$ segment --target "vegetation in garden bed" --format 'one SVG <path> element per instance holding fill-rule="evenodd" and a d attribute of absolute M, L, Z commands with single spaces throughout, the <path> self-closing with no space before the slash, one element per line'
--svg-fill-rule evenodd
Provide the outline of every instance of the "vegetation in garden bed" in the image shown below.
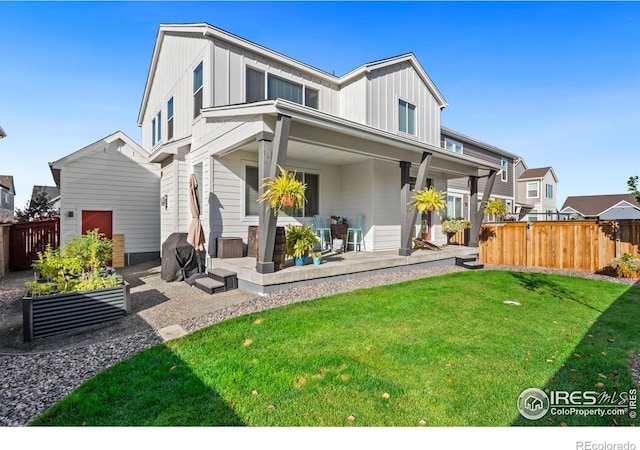
<path fill-rule="evenodd" d="M 640 348 L 640 289 L 626 285 L 549 274 L 500 271 L 469 271 L 350 292 L 231 319 L 148 350 L 94 377 L 35 421 L 33 425 L 137 425 L 366 426 L 420 426 L 591 425 L 631 425 L 637 422 L 628 416 L 549 416 L 533 422 L 520 416 L 516 404 L 519 394 L 528 388 L 623 392 L 635 387 L 629 364 Z"/>
<path fill-rule="evenodd" d="M 73 239 L 59 249 L 53 250 L 48 244 L 45 253 L 38 253 L 38 259 L 33 264 L 35 280 L 26 284 L 29 296 L 34 296 L 95 290 L 108 287 L 114 287 L 122 284 L 122 277 L 116 274 L 108 273 L 105 269 L 105 265 L 112 257 L 112 241 L 95 229 Z"/>

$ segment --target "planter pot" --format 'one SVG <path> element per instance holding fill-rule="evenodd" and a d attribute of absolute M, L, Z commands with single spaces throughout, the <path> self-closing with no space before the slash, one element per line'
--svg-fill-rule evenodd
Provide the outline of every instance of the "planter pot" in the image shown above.
<path fill-rule="evenodd" d="M 126 282 L 121 286 L 90 291 L 48 295 L 35 297 L 24 297 L 22 301 L 23 313 L 23 336 L 26 343 L 34 339 L 72 332 L 80 328 L 124 317 L 128 313 L 130 300 L 129 284 Z"/>
<path fill-rule="evenodd" d="M 320 257 L 314 257 L 313 260 L 313 264 L 316 265 L 320 265 L 322 260 L 322 258 Z"/>
<path fill-rule="evenodd" d="M 308 257 L 308 255 L 304 255 L 301 257 L 296 257 L 294 258 L 294 262 L 296 266 L 303 266 L 306 264 Z"/>

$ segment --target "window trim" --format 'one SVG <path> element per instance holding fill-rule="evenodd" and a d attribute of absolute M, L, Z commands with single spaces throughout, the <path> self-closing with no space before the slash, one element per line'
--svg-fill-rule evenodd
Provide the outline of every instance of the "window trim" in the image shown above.
<path fill-rule="evenodd" d="M 396 102 L 397 108 L 397 127 L 398 133 L 408 136 L 414 137 L 418 137 L 418 130 L 417 123 L 418 125 L 417 109 L 416 105 L 402 98 L 398 97 L 398 101 Z M 401 113 L 401 103 L 405 104 L 406 117 L 405 118 L 406 130 L 402 130 L 401 127 L 400 117 Z M 410 107 L 413 107 L 413 134 L 409 130 L 409 113 Z"/>
<path fill-rule="evenodd" d="M 203 59 L 193 70 L 193 81 L 194 85 L 193 90 L 193 98 L 194 120 L 201 115 L 201 110 L 203 106 L 203 101 L 196 115 L 196 96 L 200 94 L 203 100 L 204 76 L 204 70 Z M 196 81 L 195 74 L 199 69 L 201 73 L 201 81 L 200 86 L 196 89 L 195 85 Z"/>
<path fill-rule="evenodd" d="M 174 106 L 174 98 L 172 95 L 167 102 L 167 141 L 173 140 L 174 132 L 173 128 Z"/>
<path fill-rule="evenodd" d="M 464 146 L 462 143 L 447 137 L 445 137 L 443 143 L 443 148 L 446 150 L 456 154 L 464 154 Z M 447 148 L 447 143 L 449 143 L 460 146 L 460 152 L 454 151 L 456 150 L 451 150 Z"/>
<path fill-rule="evenodd" d="M 546 183 L 545 186 L 545 198 L 549 199 L 553 199 L 553 185 L 550 183 Z M 551 189 L 551 196 L 549 196 L 549 189 Z"/>
<path fill-rule="evenodd" d="M 504 182 L 508 182 L 508 160 L 505 158 L 501 158 L 501 169 L 502 167 L 501 174 L 501 181 Z"/>
<path fill-rule="evenodd" d="M 539 198 L 540 194 L 540 186 L 538 181 L 533 181 L 535 182 L 527 182 L 526 185 L 526 197 L 527 199 L 534 198 Z M 536 195 L 534 196 L 530 196 L 529 193 L 530 189 L 529 188 L 530 185 L 535 185 L 536 187 Z"/>

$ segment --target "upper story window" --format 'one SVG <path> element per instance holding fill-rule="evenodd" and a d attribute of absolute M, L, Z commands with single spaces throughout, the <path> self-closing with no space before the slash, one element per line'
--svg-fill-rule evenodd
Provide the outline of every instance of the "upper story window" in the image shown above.
<path fill-rule="evenodd" d="M 303 104 L 303 90 L 302 85 L 268 74 L 267 93 L 268 99 L 273 99 L 280 98 L 294 102 L 299 104 Z"/>
<path fill-rule="evenodd" d="M 161 141 L 161 112 L 158 112 L 157 116 L 152 120 L 151 127 L 152 143 L 152 147 L 154 146 Z"/>
<path fill-rule="evenodd" d="M 501 161 L 501 169 L 502 167 L 501 174 L 501 181 L 506 182 L 508 179 L 508 162 L 506 159 L 502 158 Z"/>
<path fill-rule="evenodd" d="M 538 182 L 528 182 L 527 185 L 527 198 L 536 198 L 539 196 L 538 191 Z"/>
<path fill-rule="evenodd" d="M 319 91 L 305 86 L 305 106 L 312 107 L 310 108 L 318 109 L 318 105 Z"/>
<path fill-rule="evenodd" d="M 265 97 L 265 72 L 254 69 L 247 66 L 246 71 L 246 102 L 254 102 L 266 99 L 264 98 L 273 99 L 280 98 L 317 109 L 319 102 L 319 91 L 315 89 L 269 74 L 267 76 L 266 88 L 267 94 Z"/>
<path fill-rule="evenodd" d="M 174 100 L 172 96 L 167 103 L 167 140 L 171 140 L 173 137 L 173 108 Z"/>
<path fill-rule="evenodd" d="M 158 112 L 157 119 L 156 117 L 157 135 L 157 142 L 160 142 L 161 140 L 161 112 Z"/>
<path fill-rule="evenodd" d="M 551 199 L 553 198 L 553 185 L 551 184 L 546 184 L 546 198 Z"/>
<path fill-rule="evenodd" d="M 463 144 L 460 143 L 452 140 L 448 138 L 444 138 L 444 148 L 447 150 L 457 153 L 462 154 L 463 152 Z"/>
<path fill-rule="evenodd" d="M 151 125 L 152 131 L 151 129 L 152 141 L 152 146 L 155 146 L 156 142 L 156 121 L 155 117 L 152 121 Z"/>
<path fill-rule="evenodd" d="M 415 119 L 415 106 L 403 100 L 399 100 L 399 105 L 398 109 L 399 113 L 398 120 L 398 127 L 399 131 L 413 135 L 416 135 Z"/>
<path fill-rule="evenodd" d="M 253 102 L 263 100 L 265 99 L 265 76 L 264 72 L 263 72 L 247 67 L 246 72 L 246 102 Z"/>
<path fill-rule="evenodd" d="M 193 87 L 194 103 L 194 119 L 200 115 L 203 104 L 203 63 L 202 62 L 194 69 L 193 76 L 193 81 L 194 89 Z"/>

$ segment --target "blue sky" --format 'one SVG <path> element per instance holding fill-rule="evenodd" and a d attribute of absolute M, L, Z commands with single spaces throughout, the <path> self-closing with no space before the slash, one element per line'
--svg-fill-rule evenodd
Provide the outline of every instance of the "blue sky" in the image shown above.
<path fill-rule="evenodd" d="M 558 208 L 567 196 L 626 192 L 628 176 L 640 174 L 640 2 L 573 2 L 481 2 L 253 2 L 70 2 L 0 2 L 0 124 L 9 137 L 0 140 L 0 174 L 14 176 L 17 191 L 16 206 L 22 208 L 30 197 L 33 184 L 54 185 L 48 164 L 120 129 L 139 143 L 141 134 L 136 121 L 159 23 L 206 22 L 323 70 L 342 75 L 363 63 L 412 51 L 450 104 L 442 113 L 442 125 L 523 156 L 530 168 L 552 165 L 558 177 Z"/>

